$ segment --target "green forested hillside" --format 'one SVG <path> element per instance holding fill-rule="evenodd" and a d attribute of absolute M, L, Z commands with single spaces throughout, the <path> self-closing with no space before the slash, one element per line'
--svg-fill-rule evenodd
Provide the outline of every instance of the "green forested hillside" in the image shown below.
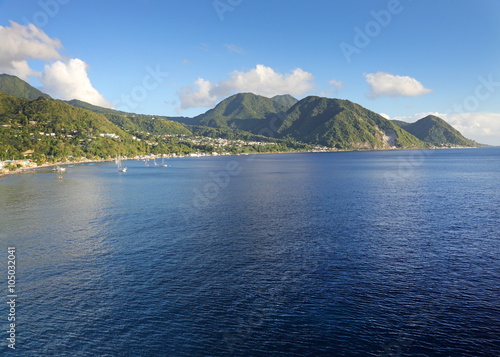
<path fill-rule="evenodd" d="M 407 123 L 399 121 L 395 122 L 398 125 L 421 140 L 436 146 L 448 145 L 452 145 L 472 147 L 479 146 L 476 142 L 466 138 L 457 130 L 441 118 L 433 115 L 429 115 L 421 119 L 414 123 Z"/>
<path fill-rule="evenodd" d="M 199 121 L 199 125 L 218 128 L 232 128 L 257 133 L 263 128 L 269 125 L 269 121 L 274 114 L 284 112 L 287 110 L 286 106 L 272 99 L 250 93 L 240 93 L 227 98 L 219 103 L 216 107 L 197 117 Z"/>
<path fill-rule="evenodd" d="M 0 74 L 0 91 L 7 94 L 17 97 L 27 99 L 36 99 L 39 97 L 44 97 L 50 100 L 50 96 L 33 87 L 29 84 L 15 76 L 10 75 L 6 74 Z"/>
<path fill-rule="evenodd" d="M 63 101 L 64 102 L 71 105 L 79 108 L 86 109 L 92 111 L 96 113 L 105 114 L 125 115 L 129 114 L 126 112 L 120 111 L 108 108 L 97 106 L 80 100 L 74 99 L 73 100 Z"/>
<path fill-rule="evenodd" d="M 411 123 L 403 122 L 405 121 L 395 120 L 389 120 L 392 122 L 403 129 L 407 130 L 405 128 L 410 125 L 411 125 Z"/>
<path fill-rule="evenodd" d="M 0 92 L 0 158 L 19 157 L 22 152 L 29 150 L 34 150 L 33 157 L 38 160 L 54 158 L 85 156 L 113 156 L 118 152 L 128 154 L 144 151 L 144 144 L 131 139 L 131 135 L 122 130 L 105 118 L 103 115 L 77 108 L 57 100 L 47 99 L 41 97 L 35 100 L 20 99 Z"/>
<path fill-rule="evenodd" d="M 98 113 L 104 114 L 110 121 L 124 129 L 131 132 L 138 131 L 142 131 L 154 133 L 160 135 L 168 134 L 191 135 L 191 132 L 183 125 L 178 123 L 183 119 L 190 119 L 192 118 L 176 117 L 177 121 L 174 121 L 168 117 L 130 113 L 102 107 L 96 106 L 86 102 L 78 100 L 71 100 L 65 102 L 71 105 Z"/>
<path fill-rule="evenodd" d="M 152 133 L 156 135 L 184 135 L 191 136 L 192 134 L 190 130 L 184 125 L 180 123 L 172 121 L 154 117 L 147 115 L 143 115 L 135 114 L 130 116 L 126 116 L 113 114 L 104 114 L 105 117 L 118 126 L 131 133 L 144 132 Z"/>
<path fill-rule="evenodd" d="M 294 105 L 286 114 L 286 118 L 279 130 L 280 135 L 292 137 L 297 140 L 345 149 L 354 148 L 381 148 L 393 146 L 402 148 L 423 147 L 427 145 L 381 116 L 358 105 L 346 100 L 332 99 L 312 96 L 303 99 Z"/>
<path fill-rule="evenodd" d="M 414 123 L 387 120 L 380 115 L 347 100 L 332 99 L 313 96 L 307 97 L 299 101 L 290 95 L 280 95 L 270 98 L 248 93 L 239 93 L 225 99 L 212 109 L 194 118 L 156 116 L 131 113 L 100 107 L 78 100 L 64 101 L 54 100 L 15 76 L 0 75 L 0 90 L 10 91 L 14 96 L 0 93 L 0 159 L 10 153 L 20 153 L 27 150 L 35 150 L 36 154 L 54 156 L 83 155 L 114 155 L 115 151 L 127 153 L 187 151 L 196 147 L 180 139 L 192 136 L 264 142 L 273 142 L 281 148 L 304 148 L 310 145 L 320 145 L 340 149 L 424 148 L 434 146 L 478 146 L 474 141 L 466 139 L 455 129 L 438 117 L 429 116 Z"/>
<path fill-rule="evenodd" d="M 273 100 L 283 105 L 288 109 L 298 102 L 298 100 L 292 96 L 287 94 L 285 95 L 277 95 L 271 98 Z"/>

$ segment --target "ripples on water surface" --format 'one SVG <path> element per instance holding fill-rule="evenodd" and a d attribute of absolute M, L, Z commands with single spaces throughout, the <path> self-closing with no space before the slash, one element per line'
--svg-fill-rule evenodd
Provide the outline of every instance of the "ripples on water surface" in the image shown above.
<path fill-rule="evenodd" d="M 128 172 L 120 175 L 111 163 L 71 167 L 60 182 L 51 172 L 0 179 L 0 235 L 5 265 L 7 245 L 17 247 L 18 316 L 16 354 L 24 356 L 351 356 L 495 356 L 500 355 L 500 246 L 499 242 L 500 194 L 500 149 L 492 148 L 470 150 L 416 151 L 269 155 L 169 160 L 169 168 L 145 167 L 142 162 L 127 162 Z M 7 331 L 7 307 L 3 303 L 1 329 Z M 11 355 L 2 336 L 1 354 Z"/>

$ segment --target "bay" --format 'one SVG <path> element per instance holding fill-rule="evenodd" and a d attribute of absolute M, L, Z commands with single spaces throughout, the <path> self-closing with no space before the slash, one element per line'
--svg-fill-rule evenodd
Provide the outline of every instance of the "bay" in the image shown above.
<path fill-rule="evenodd" d="M 113 163 L 69 167 L 62 181 L 48 170 L 32 175 L 11 176 L 0 179 L 0 239 L 3 251 L 1 260 L 6 268 L 7 247 L 16 246 L 16 352 L 6 347 L 8 304 L 2 304 L 0 322 L 4 334 L 1 355 L 46 356 L 274 356 L 492 356 L 500 354 L 500 237 L 500 148 L 473 149 L 287 154 L 168 159 L 169 168 L 146 166 L 140 161 L 126 161 L 127 173 L 118 173 Z"/>

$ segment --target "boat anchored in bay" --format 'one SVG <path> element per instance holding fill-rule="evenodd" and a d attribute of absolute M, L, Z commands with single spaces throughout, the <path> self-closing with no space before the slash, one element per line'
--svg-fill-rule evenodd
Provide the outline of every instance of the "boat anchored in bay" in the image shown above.
<path fill-rule="evenodd" d="M 117 155 L 115 162 L 116 160 L 117 166 L 118 173 L 119 172 L 125 172 L 127 171 L 127 167 L 123 167 L 121 163 L 121 155 L 119 158 Z"/>

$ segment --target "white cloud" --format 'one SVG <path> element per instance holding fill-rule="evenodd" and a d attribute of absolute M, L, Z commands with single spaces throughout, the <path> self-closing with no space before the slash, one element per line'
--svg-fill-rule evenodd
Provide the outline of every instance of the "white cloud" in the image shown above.
<path fill-rule="evenodd" d="M 390 116 L 384 113 L 379 113 L 379 115 L 380 115 L 386 119 L 389 120 L 391 119 Z"/>
<path fill-rule="evenodd" d="M 65 99 L 77 99 L 101 106 L 111 107 L 110 103 L 93 87 L 87 74 L 87 64 L 79 58 L 64 60 L 59 52 L 63 46 L 59 40 L 50 38 L 44 31 L 31 24 L 25 26 L 11 21 L 11 27 L 0 27 L 0 71 L 17 76 L 24 80 L 34 76 L 38 77 L 43 86 L 42 90 L 56 98 Z M 46 62 L 43 74 L 34 70 L 29 66 L 29 60 L 40 60 Z"/>
<path fill-rule="evenodd" d="M 481 112 L 467 113 L 450 113 L 450 114 L 434 112 L 430 112 L 426 113 L 418 113 L 414 115 L 406 117 L 395 117 L 394 119 L 410 122 L 414 122 L 427 116 L 428 115 L 434 115 L 446 121 L 461 133 L 465 137 L 476 141 L 483 144 L 494 145 L 500 145 L 500 113 Z"/>
<path fill-rule="evenodd" d="M 224 44 L 224 45 L 228 50 L 228 51 L 237 53 L 238 54 L 244 54 L 245 52 L 242 48 L 234 44 Z"/>
<path fill-rule="evenodd" d="M 29 67 L 28 60 L 39 60 L 48 61 L 61 58 L 59 51 L 62 47 L 61 42 L 57 39 L 52 39 L 43 31 L 32 24 L 26 26 L 10 21 L 11 27 L 4 27 L 0 26 L 0 72 L 3 72 L 18 76 L 24 80 L 31 76 L 41 75 Z"/>
<path fill-rule="evenodd" d="M 412 123 L 417 121 L 429 115 L 433 115 L 441 118 L 444 119 L 442 116 L 446 115 L 436 112 L 423 112 L 421 113 L 416 113 L 412 115 L 408 116 L 397 116 L 392 119 L 396 120 L 405 121 L 405 122 Z"/>
<path fill-rule="evenodd" d="M 339 81 L 332 79 L 334 80 L 330 80 L 328 84 L 330 85 L 328 86 L 332 86 L 337 88 L 342 89 L 345 87 L 343 83 L 341 82 L 343 81 Z"/>
<path fill-rule="evenodd" d="M 480 143 L 492 145 L 500 145 L 500 113 L 480 112 L 474 113 L 452 114 L 441 114 L 440 117 L 449 123 L 455 128 L 461 132 L 465 137 L 473 139 Z"/>
<path fill-rule="evenodd" d="M 45 65 L 44 72 L 40 79 L 43 86 L 43 90 L 52 96 L 65 100 L 78 99 L 95 105 L 107 107 L 112 107 L 111 103 L 105 100 L 103 96 L 93 87 L 87 74 L 87 63 L 77 58 L 72 59 L 67 62 L 57 61 L 49 65 Z"/>
<path fill-rule="evenodd" d="M 434 90 L 425 88 L 420 82 L 413 78 L 406 76 L 400 76 L 378 71 L 377 73 L 373 73 L 363 74 L 370 87 L 370 91 L 369 98 L 374 99 L 383 96 L 395 97 L 402 96 L 412 97 L 413 96 L 421 96 L 432 92 Z"/>
<path fill-rule="evenodd" d="M 210 93 L 212 89 L 212 84 L 208 81 L 207 81 L 202 78 L 200 78 L 194 82 L 195 87 L 189 85 L 182 88 L 180 92 L 177 93 L 181 102 L 181 108 L 183 109 L 199 107 L 208 107 L 213 105 L 217 100 L 217 96 Z"/>
<path fill-rule="evenodd" d="M 246 72 L 235 71 L 230 74 L 229 79 L 213 83 L 207 80 L 200 78 L 194 82 L 194 86 L 184 86 L 178 94 L 182 109 L 198 107 L 208 107 L 212 106 L 220 99 L 236 92 L 250 92 L 263 96 L 270 97 L 281 94 L 289 94 L 293 96 L 299 96 L 313 89 L 314 85 L 314 79 L 313 75 L 298 68 L 290 73 L 284 74 L 275 72 L 272 68 L 261 65 L 257 65 L 257 67 Z"/>
<path fill-rule="evenodd" d="M 333 79 L 329 81 L 328 84 L 330 87 L 328 91 L 336 95 L 341 90 L 345 88 L 345 87 L 342 81 L 338 81 L 334 79 Z"/>

